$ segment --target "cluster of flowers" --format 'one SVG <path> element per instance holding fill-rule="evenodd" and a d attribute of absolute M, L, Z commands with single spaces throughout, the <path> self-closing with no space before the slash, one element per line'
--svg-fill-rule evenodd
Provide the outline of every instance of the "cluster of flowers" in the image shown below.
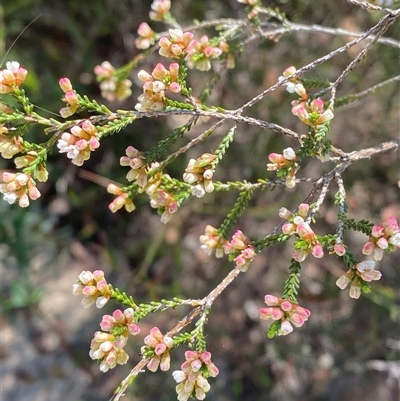
<path fill-rule="evenodd" d="M 156 209 L 162 209 L 161 220 L 165 224 L 171 219 L 173 214 L 178 210 L 178 203 L 173 196 L 166 191 L 160 188 L 163 173 L 151 173 L 159 167 L 159 163 L 152 163 L 149 169 L 145 164 L 145 159 L 141 152 L 132 146 L 129 146 L 126 150 L 126 156 L 121 157 L 120 162 L 121 166 L 129 166 L 131 169 L 126 176 L 129 181 L 136 181 L 139 187 L 140 192 L 145 191 L 150 198 L 150 206 Z M 129 212 L 134 210 L 135 206 L 127 193 L 114 184 L 109 184 L 107 188 L 107 192 L 118 196 L 109 204 L 109 209 L 114 213 L 123 207 Z M 170 178 L 166 173 L 163 177 Z M 150 179 L 147 178 L 150 174 Z"/>
<path fill-rule="evenodd" d="M 374 280 L 379 280 L 381 277 L 381 272 L 375 269 L 376 262 L 372 260 L 368 260 L 362 262 L 355 265 L 354 268 L 350 269 L 336 281 L 336 285 L 341 289 L 345 289 L 350 283 L 350 290 L 349 295 L 351 298 L 358 299 L 361 294 L 361 289 L 363 282 L 370 282 Z"/>
<path fill-rule="evenodd" d="M 2 181 L 0 184 L 0 191 L 3 195 L 3 199 L 10 204 L 14 204 L 17 200 L 20 207 L 24 208 L 29 206 L 29 199 L 34 200 L 38 199 L 41 195 L 39 191 L 36 187 L 35 183 L 30 174 L 22 173 L 17 173 L 3 172 L 2 177 Z"/>
<path fill-rule="evenodd" d="M 243 272 L 247 271 L 249 265 L 256 255 L 256 251 L 254 245 L 252 245 L 249 239 L 244 235 L 242 231 L 237 230 L 233 236 L 230 242 L 225 239 L 220 237 L 217 229 L 207 224 L 205 231 L 205 234 L 200 236 L 199 240 L 202 245 L 201 247 L 209 256 L 215 250 L 216 257 L 220 258 L 225 254 L 234 254 L 234 259 L 233 260 L 238 268 Z"/>
<path fill-rule="evenodd" d="M 147 49 L 154 44 L 156 39 L 157 39 L 157 35 L 145 21 L 139 25 L 139 27 L 137 31 L 139 36 L 135 41 L 135 44 L 138 49 Z M 151 10 L 149 14 L 150 19 L 154 21 L 163 21 L 167 19 L 169 15 L 171 4 L 170 0 L 154 0 L 151 6 Z"/>
<path fill-rule="evenodd" d="M 201 248 L 210 256 L 215 249 L 215 256 L 218 258 L 222 258 L 225 253 L 225 247 L 227 240 L 219 236 L 218 230 L 210 225 L 207 225 L 205 229 L 205 234 L 200 236 Z"/>
<path fill-rule="evenodd" d="M 151 6 L 151 10 L 149 14 L 150 19 L 154 21 L 163 21 L 168 16 L 171 6 L 171 4 L 170 0 L 154 0 Z"/>
<path fill-rule="evenodd" d="M 181 365 L 181 369 L 173 372 L 173 377 L 178 384 L 176 388 L 178 396 L 178 401 L 186 401 L 191 397 L 195 397 L 200 400 L 203 400 L 210 389 L 210 385 L 207 379 L 209 377 L 216 377 L 219 373 L 218 369 L 211 360 L 211 352 L 190 351 L 186 351 L 185 354 L 186 361 Z"/>
<path fill-rule="evenodd" d="M 153 208 L 162 210 L 161 217 L 161 222 L 165 224 L 171 220 L 172 216 L 178 209 L 178 203 L 173 196 L 166 191 L 162 189 L 158 188 L 153 191 L 150 191 L 151 186 L 146 189 L 146 193 L 150 196 L 150 204 Z"/>
<path fill-rule="evenodd" d="M 0 191 L 3 195 L 4 200 L 11 204 L 18 202 L 19 206 L 24 208 L 29 206 L 30 200 L 37 200 L 41 195 L 33 178 L 37 178 L 38 180 L 43 182 L 47 180 L 48 175 L 46 170 L 43 165 L 38 164 L 37 171 L 33 172 L 33 176 L 29 173 L 19 173 L 3 172 L 1 178 Z M 21 67 L 18 62 L 13 61 L 6 63 L 6 68 L 0 71 L 0 94 L 6 94 L 14 92 L 24 81 L 27 75 L 27 70 Z M 6 159 L 10 159 L 24 150 L 23 142 L 21 137 L 15 134 L 1 123 L 0 128 L 0 155 Z M 35 161 L 38 156 L 36 152 L 29 152 L 29 154 L 16 158 L 15 163 L 17 168 L 27 167 L 30 163 Z M 13 111 L 6 105 L 2 107 L 1 111 L 5 113 Z"/>
<path fill-rule="evenodd" d="M 169 29 L 169 37 L 164 36 L 160 38 L 159 43 L 160 48 L 159 53 L 160 55 L 173 60 L 180 60 L 185 58 L 189 67 L 205 71 L 209 70 L 211 66 L 210 60 L 218 57 L 224 52 L 229 52 L 229 45 L 222 41 L 219 47 L 213 46 L 206 35 L 202 36 L 199 42 L 193 39 L 194 35 L 190 32 L 184 32 L 179 29 Z M 141 112 L 152 111 L 160 111 L 164 109 L 165 105 L 165 92 L 167 89 L 178 94 L 181 90 L 181 86 L 178 81 L 179 65 L 176 63 L 171 63 L 169 70 L 165 68 L 163 64 L 159 63 L 150 75 L 145 71 L 140 71 L 138 75 L 139 79 L 144 82 L 143 93 L 138 99 L 138 103 L 135 107 L 136 110 Z M 142 24 L 140 27 L 140 36 L 137 42 L 141 48 L 151 44 L 155 37 L 150 27 Z M 227 65 L 232 66 L 232 61 Z"/>
<path fill-rule="evenodd" d="M 152 111 L 160 111 L 164 109 L 165 105 L 165 91 L 168 90 L 175 93 L 179 93 L 181 90 L 181 85 L 177 82 L 179 71 L 179 63 L 172 63 L 167 70 L 162 63 L 158 63 L 150 76 L 146 71 L 142 70 L 138 73 L 138 77 L 143 83 L 143 94 L 139 96 L 138 100 L 139 102 L 135 107 L 136 110 L 141 112 Z"/>
<path fill-rule="evenodd" d="M 157 371 L 158 367 L 163 371 L 169 370 L 170 366 L 170 349 L 174 346 L 172 337 L 164 336 L 157 327 L 153 327 L 150 331 L 149 335 L 144 338 L 144 345 L 141 350 L 141 354 L 144 355 L 149 349 L 154 352 L 154 356 L 152 357 L 147 365 L 148 369 L 153 372 Z"/>
<path fill-rule="evenodd" d="M 5 94 L 13 92 L 17 88 L 23 83 L 27 75 L 27 70 L 21 67 L 18 62 L 13 61 L 6 63 L 6 68 L 0 71 L 0 94 Z"/>
<path fill-rule="evenodd" d="M 368 241 L 364 246 L 362 252 L 365 255 L 372 255 L 374 261 L 379 261 L 382 259 L 383 253 L 386 250 L 393 250 L 395 247 L 400 248 L 400 232 L 397 220 L 393 217 L 391 217 L 381 225 L 383 226 L 373 226 L 372 230 L 371 235 Z"/>
<path fill-rule="evenodd" d="M 284 85 L 289 93 L 297 93 L 301 99 L 292 101 L 292 113 L 300 119 L 304 123 L 315 128 L 319 125 L 323 124 L 333 119 L 334 115 L 331 109 L 324 110 L 324 103 L 322 99 L 318 98 L 315 99 L 310 102 L 309 97 L 303 85 L 296 76 Z M 287 68 L 279 78 L 279 81 L 289 77 L 296 72 L 296 68 L 293 66 Z"/>
<path fill-rule="evenodd" d="M 212 164 L 215 159 L 215 155 L 209 153 L 205 153 L 197 159 L 190 159 L 188 164 L 183 175 L 183 180 L 190 184 L 196 184 L 192 186 L 192 194 L 197 197 L 200 198 L 204 196 L 206 192 L 210 193 L 214 190 L 214 186 L 212 182 L 213 175 Z"/>
<path fill-rule="evenodd" d="M 114 68 L 109 61 L 105 61 L 99 65 L 95 66 L 94 71 L 100 84 L 101 96 L 109 101 L 117 99 L 121 101 L 129 97 L 132 93 L 131 87 L 132 85 L 132 81 L 128 79 L 121 79 L 116 72 L 115 68 Z"/>
<path fill-rule="evenodd" d="M 91 342 L 89 355 L 91 358 L 100 362 L 100 371 L 106 372 L 110 369 L 112 369 L 118 364 L 122 365 L 127 363 L 129 357 L 123 348 L 124 348 L 127 342 L 129 334 L 134 335 L 140 334 L 140 329 L 134 320 L 134 312 L 133 308 L 128 308 L 123 312 L 120 310 L 115 310 L 112 315 L 104 315 L 100 324 L 101 329 L 105 332 L 97 331 L 95 334 Z"/>
<path fill-rule="evenodd" d="M 278 332 L 278 336 L 290 334 L 293 330 L 293 325 L 296 327 L 301 327 L 308 319 L 311 313 L 308 309 L 302 307 L 297 304 L 292 302 L 287 299 L 283 299 L 269 294 L 265 296 L 265 302 L 268 307 L 259 309 L 260 319 L 266 320 L 271 319 L 280 323 L 280 327 Z"/>
<path fill-rule="evenodd" d="M 287 208 L 281 208 L 279 211 L 279 216 L 289 221 L 282 226 L 282 232 L 287 235 L 297 234 L 301 241 L 301 248 L 294 250 L 293 257 L 296 261 L 301 262 L 311 253 L 315 258 L 322 258 L 324 255 L 323 248 L 316 235 L 309 225 L 305 220 L 307 217 L 309 210 L 309 204 L 300 204 L 297 213 L 293 215 Z M 336 249 L 339 251 L 339 245 Z"/>
<path fill-rule="evenodd" d="M 93 272 L 87 271 L 83 271 L 78 277 L 78 282 L 73 285 L 72 290 L 74 296 L 84 295 L 84 299 L 82 301 L 82 305 L 86 308 L 95 303 L 97 308 L 101 308 L 107 303 L 111 296 L 111 290 L 104 276 L 104 272 L 101 270 L 97 270 Z"/>
<path fill-rule="evenodd" d="M 141 152 L 132 146 L 128 146 L 126 149 L 126 156 L 122 156 L 120 159 L 120 166 L 128 166 L 132 169 L 127 173 L 126 177 L 128 181 L 132 181 L 136 180 L 139 187 L 144 188 L 147 183 L 147 174 L 145 166 L 145 159 Z M 109 205 L 109 209 L 114 213 L 124 206 L 127 212 L 131 212 L 136 209 L 134 204 L 128 193 L 122 191 L 119 187 L 114 184 L 109 184 L 107 188 L 107 192 L 117 196 Z"/>
<path fill-rule="evenodd" d="M 241 271 L 245 272 L 248 268 L 250 263 L 254 258 L 256 254 L 255 247 L 251 243 L 249 239 L 244 235 L 242 231 L 237 230 L 233 236 L 231 241 L 224 244 L 224 249 L 225 253 L 230 254 L 239 254 L 233 259 L 236 265 Z"/>
<path fill-rule="evenodd" d="M 283 154 L 271 153 L 268 157 L 271 162 L 267 164 L 267 171 L 281 171 L 285 173 L 285 177 L 286 185 L 289 189 L 295 187 L 296 183 L 296 179 L 295 175 L 299 168 L 297 164 L 297 158 L 296 154 L 293 149 L 290 147 L 283 150 Z"/>
<path fill-rule="evenodd" d="M 57 144 L 60 153 L 67 153 L 67 157 L 72 160 L 72 163 L 78 166 L 82 166 L 84 162 L 90 158 L 90 153 L 95 150 L 100 146 L 99 135 L 94 125 L 88 119 L 82 122 L 81 126 L 73 126 L 70 131 L 70 133 L 66 132 L 63 133 Z"/>
<path fill-rule="evenodd" d="M 372 255 L 373 260 L 367 260 L 359 263 L 349 270 L 336 281 L 336 284 L 339 288 L 344 289 L 350 285 L 350 290 L 349 294 L 351 298 L 358 299 L 361 294 L 361 290 L 365 282 L 369 283 L 374 280 L 379 280 L 382 276 L 381 272 L 375 269 L 377 261 L 381 261 L 384 251 L 392 251 L 395 247 L 400 248 L 400 232 L 397 220 L 393 217 L 391 217 L 381 225 L 383 226 L 374 226 L 370 237 L 368 241 L 364 246 L 362 252 L 365 255 Z"/>
<path fill-rule="evenodd" d="M 144 188 L 147 183 L 147 175 L 145 167 L 145 158 L 140 151 L 132 146 L 128 146 L 126 149 L 126 156 L 122 156 L 120 159 L 120 166 L 128 166 L 132 169 L 126 175 L 127 180 L 131 182 L 132 181 L 136 180 L 139 187 Z"/>
<path fill-rule="evenodd" d="M 222 54 L 224 48 L 227 52 L 228 46 L 224 41 L 222 47 L 216 47 L 211 45 L 209 39 L 207 35 L 202 35 L 199 41 L 193 40 L 187 50 L 187 57 L 188 67 L 197 69 L 201 71 L 209 71 L 211 68 L 211 64 L 210 60 L 217 58 Z"/>

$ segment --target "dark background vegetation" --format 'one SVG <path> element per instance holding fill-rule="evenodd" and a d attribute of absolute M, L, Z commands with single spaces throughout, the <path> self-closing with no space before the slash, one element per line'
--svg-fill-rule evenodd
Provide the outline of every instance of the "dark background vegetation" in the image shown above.
<path fill-rule="evenodd" d="M 108 280 L 141 302 L 175 297 L 202 298 L 233 268 L 229 261 L 209 258 L 199 248 L 198 238 L 207 224 L 218 226 L 234 204 L 237 193 L 216 193 L 185 203 L 167 226 L 162 224 L 144 196 L 137 196 L 135 212 L 111 214 L 107 207 L 112 198 L 101 184 L 101 176 L 124 184 L 127 170 L 117 163 L 128 144 L 145 151 L 186 120 L 179 118 L 140 119 L 121 133 L 104 139 L 100 148 L 80 170 L 56 152 L 49 159 L 50 180 L 41 186 L 42 197 L 25 210 L 1 202 L 2 328 L 3 401 L 107 400 L 116 386 L 138 360 L 143 337 L 154 324 L 165 332 L 183 315 L 181 310 L 148 317 L 142 323 L 142 334 L 131 341 L 129 363 L 104 375 L 88 356 L 89 345 L 103 313 L 112 311 L 115 305 L 107 305 L 103 311 L 81 309 L 70 288 L 81 270 L 105 269 Z M 399 398 L 399 259 L 396 254 L 386 255 L 380 265 L 384 277 L 373 285 L 373 292 L 354 302 L 334 284 L 345 269 L 343 261 L 326 255 L 321 261 L 308 257 L 303 265 L 300 304 L 313 311 L 309 322 L 289 336 L 267 340 L 267 326 L 257 318 L 265 293 L 279 294 L 285 280 L 292 250 L 282 245 L 265 250 L 244 273 L 216 301 L 207 326 L 208 348 L 221 372 L 206 399 L 224 401 L 304 400 L 309 401 L 393 401 Z M 57 79 L 67 75 L 79 93 L 101 100 L 92 68 L 106 59 L 118 68 L 138 54 L 133 42 L 140 22 L 147 21 L 157 32 L 168 29 L 164 24 L 148 21 L 149 1 L 42 1 L 16 0 L 3 2 L 1 26 L 2 54 L 9 50 L 6 61 L 17 60 L 30 72 L 24 88 L 33 102 L 43 108 L 45 117 L 63 107 Z M 248 44 L 234 71 L 224 72 L 215 84 L 209 103 L 234 110 L 276 81 L 287 66 L 303 66 L 345 43 L 349 38 L 299 32 L 282 37 L 279 42 L 269 41 Z M 351 166 L 344 174 L 350 217 L 371 219 L 376 225 L 393 214 L 399 219 L 398 153 L 389 152 Z M 331 136 L 333 144 L 347 152 L 390 140 L 398 135 L 399 85 L 392 85 L 361 101 L 336 111 Z M 265 169 L 268 154 L 296 144 L 274 133 L 240 125 L 236 139 L 216 174 L 216 180 L 228 181 L 274 177 Z M 268 1 L 269 7 L 279 6 L 293 22 L 363 31 L 378 21 L 381 13 L 368 13 L 342 1 L 305 1 Z M 277 214 L 280 207 L 295 208 L 312 188 L 308 183 L 293 189 L 257 192 L 238 226 L 253 240 L 269 233 L 280 220 Z M 398 73 L 398 52 L 393 48 L 377 43 L 341 86 L 339 95 L 361 91 Z M 202 19 L 244 16 L 244 6 L 234 1 L 206 1 L 172 0 L 172 13 L 183 26 Z M 291 96 L 281 89 L 254 106 L 248 114 L 305 133 L 306 128 L 290 113 Z M 143 401 L 177 399 L 171 374 L 144 373 L 129 390 L 125 399 Z M 169 175 L 180 178 L 189 158 L 214 150 L 229 127 L 222 128 L 211 138 L 168 166 Z M 337 222 L 333 201 L 336 188 L 331 188 L 316 225 L 316 233 L 334 233 Z M 333 81 L 357 53 L 354 48 L 315 69 L 314 74 Z M 140 68 L 150 71 L 160 58 L 156 53 L 131 73 L 134 95 L 122 103 L 105 104 L 112 108 L 133 109 L 142 87 L 135 76 Z M 317 177 L 333 165 L 311 160 L 298 175 Z M 190 70 L 189 79 L 196 95 L 213 75 Z M 345 237 L 350 249 L 361 259 L 361 249 L 367 238 L 359 233 Z M 203 132 L 211 124 L 203 120 L 177 146 Z M 180 366 L 183 349 L 173 354 L 172 370 Z M 28 135 L 39 142 L 45 138 L 39 126 Z M 400 38 L 394 26 L 385 35 Z M 3 168 L 13 168 L 12 163 L 3 163 Z"/>

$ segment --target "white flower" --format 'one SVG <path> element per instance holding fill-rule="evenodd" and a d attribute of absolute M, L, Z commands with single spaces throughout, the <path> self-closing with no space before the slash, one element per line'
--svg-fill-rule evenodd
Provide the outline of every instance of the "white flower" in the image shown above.
<path fill-rule="evenodd" d="M 281 323 L 281 325 L 280 329 L 278 333 L 278 335 L 286 335 L 292 332 L 293 331 L 293 327 L 289 321 L 285 320 L 284 319 Z"/>
<path fill-rule="evenodd" d="M 192 195 L 197 197 L 200 198 L 204 197 L 205 193 L 204 187 L 199 184 L 195 186 L 194 185 L 191 189 L 192 191 Z"/>

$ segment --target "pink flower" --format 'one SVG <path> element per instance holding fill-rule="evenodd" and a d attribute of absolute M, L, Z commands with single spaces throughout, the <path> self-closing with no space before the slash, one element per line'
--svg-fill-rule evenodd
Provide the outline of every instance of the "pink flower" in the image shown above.
<path fill-rule="evenodd" d="M 339 242 L 334 245 L 333 251 L 337 256 L 341 256 L 345 255 L 346 251 L 346 250 L 345 246 L 341 243 Z"/>
<path fill-rule="evenodd" d="M 312 101 L 309 104 L 304 100 L 300 102 L 296 101 L 292 102 L 293 105 L 292 112 L 295 115 L 304 123 L 310 126 L 316 127 L 317 126 L 323 124 L 328 121 L 333 119 L 334 115 L 330 109 L 324 111 L 324 104 L 321 98 L 317 98 Z"/>
<path fill-rule="evenodd" d="M 381 277 L 381 272 L 376 270 L 375 269 L 376 262 L 371 260 L 367 261 L 364 261 L 360 263 L 358 263 L 355 267 L 357 271 L 357 274 L 365 281 L 369 282 L 373 280 L 379 280 Z"/>
<path fill-rule="evenodd" d="M 140 38 L 135 39 L 135 44 L 138 49 L 147 49 L 156 42 L 155 41 L 155 40 L 157 36 L 155 33 L 146 22 L 142 22 L 139 26 L 138 30 L 137 30 L 139 37 Z"/>

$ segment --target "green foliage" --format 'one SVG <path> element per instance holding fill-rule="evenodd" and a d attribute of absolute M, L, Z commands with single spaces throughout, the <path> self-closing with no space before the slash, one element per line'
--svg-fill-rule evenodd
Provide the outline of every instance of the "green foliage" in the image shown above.
<path fill-rule="evenodd" d="M 233 227 L 236 223 L 239 218 L 243 213 L 249 201 L 250 201 L 253 190 L 252 188 L 245 190 L 241 191 L 237 200 L 234 206 L 226 218 L 222 223 L 218 230 L 219 236 L 221 238 L 227 238 L 229 234 Z"/>
<path fill-rule="evenodd" d="M 300 273 L 301 267 L 300 263 L 293 258 L 289 267 L 289 276 L 285 283 L 282 298 L 287 299 L 293 302 L 297 303 L 297 296 L 300 283 Z"/>

